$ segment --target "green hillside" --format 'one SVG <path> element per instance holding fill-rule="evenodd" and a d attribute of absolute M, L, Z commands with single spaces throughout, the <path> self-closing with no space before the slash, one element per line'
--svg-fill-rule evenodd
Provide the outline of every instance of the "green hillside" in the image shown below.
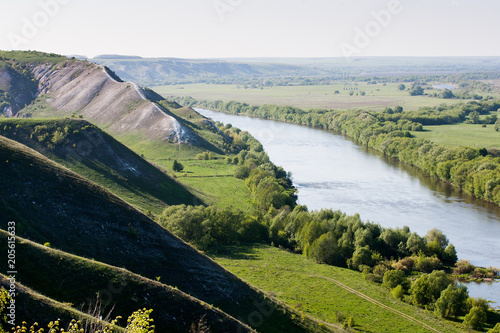
<path fill-rule="evenodd" d="M 210 259 L 177 238 L 141 213 L 101 187 L 62 167 L 29 148 L 6 138 L 0 136 L 0 209 L 3 213 L 0 222 L 3 229 L 9 221 L 15 221 L 17 235 L 43 244 L 50 241 L 51 246 L 60 250 L 122 268 L 151 279 L 160 278 L 161 282 L 178 288 L 184 292 L 218 308 L 264 332 L 302 332 L 318 325 L 310 319 L 292 319 L 294 311 L 267 298 L 264 294 L 225 270 Z M 263 318 L 257 322 L 251 318 L 254 313 Z M 263 308 L 267 314 L 262 316 Z"/>
<path fill-rule="evenodd" d="M 161 332 L 184 332 L 188 331 L 192 323 L 198 323 L 203 317 L 209 325 L 211 332 L 225 332 L 239 330 L 243 332 L 251 330 L 224 313 L 174 288 L 140 276 L 126 270 L 52 249 L 18 237 L 16 241 L 16 258 L 17 276 L 24 286 L 29 287 L 59 302 L 87 312 L 98 304 L 101 308 L 99 315 L 113 319 L 119 316 L 126 318 L 138 309 L 147 308 L 153 308 L 152 316 L 156 328 Z M 55 318 L 46 314 L 42 315 L 24 313 L 32 320 L 44 325 Z M 0 240 L 7 243 L 8 233 L 0 229 Z M 39 269 L 42 267 L 50 267 L 50 269 Z M 123 321 L 118 324 L 125 325 Z"/>
<path fill-rule="evenodd" d="M 9 119 L 2 119 L 0 123 L 0 134 L 22 143 L 88 179 L 104 187 L 134 206 L 144 211 L 149 211 L 156 214 L 161 212 L 166 205 L 200 203 L 201 201 L 192 194 L 188 190 L 166 174 L 146 161 L 131 150 L 95 126 L 84 120 L 67 119 L 63 120 Z"/>
<path fill-rule="evenodd" d="M 18 282 L 15 283 L 16 297 L 16 314 L 17 318 L 25 318 L 41 324 L 46 324 L 52 320 L 59 319 L 63 322 L 66 323 L 76 318 L 85 321 L 103 324 L 109 323 L 104 320 L 100 320 L 84 312 L 78 310 L 65 303 L 58 302 L 31 289 Z M 0 273 L 0 286 L 6 290 L 10 290 L 10 282 L 7 276 Z M 0 330 L 4 324 L 4 328 L 9 327 L 2 322 L 0 325 Z M 118 332 L 124 331 L 120 327 L 116 327 Z M 20 321 L 15 321 L 20 324 Z"/>

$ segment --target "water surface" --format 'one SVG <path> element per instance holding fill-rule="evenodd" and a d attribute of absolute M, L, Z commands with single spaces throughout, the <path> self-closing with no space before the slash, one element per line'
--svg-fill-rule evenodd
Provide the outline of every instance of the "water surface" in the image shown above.
<path fill-rule="evenodd" d="M 293 174 L 293 181 L 298 190 L 298 202 L 308 206 L 311 211 L 324 208 L 339 209 L 349 214 L 359 213 L 362 219 L 378 223 L 385 227 L 401 227 L 406 225 L 421 235 L 425 235 L 431 228 L 437 228 L 443 231 L 456 248 L 458 256 L 468 260 L 475 265 L 486 267 L 491 266 L 500 267 L 500 208 L 461 193 L 452 187 L 425 175 L 417 169 L 386 158 L 381 154 L 358 145 L 342 136 L 321 130 L 268 120 L 232 115 L 201 109 L 196 109 L 203 115 L 249 132 L 262 143 L 271 160 Z M 492 292 L 496 294 L 496 300 L 500 305 L 499 283 L 494 283 L 495 288 L 484 289 L 484 293 Z M 471 286 L 471 290 L 478 290 L 488 285 L 484 284 L 479 287 Z"/>

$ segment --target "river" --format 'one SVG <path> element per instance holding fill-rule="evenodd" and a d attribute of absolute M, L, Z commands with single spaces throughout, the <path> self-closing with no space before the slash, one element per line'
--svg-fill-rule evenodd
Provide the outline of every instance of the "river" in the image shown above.
<path fill-rule="evenodd" d="M 456 249 L 459 258 L 466 259 L 475 265 L 500 267 L 500 208 L 476 199 L 424 174 L 417 169 L 386 158 L 378 152 L 362 147 L 342 136 L 329 132 L 297 125 L 243 116 L 238 116 L 196 108 L 199 113 L 214 120 L 233 125 L 250 133 L 262 143 L 271 160 L 293 174 L 293 183 L 298 189 L 298 200 L 300 204 L 307 205 L 310 211 L 325 208 L 338 209 L 349 214 L 359 213 L 362 219 L 378 223 L 384 227 L 400 227 L 407 225 L 412 230 L 424 236 L 432 227 L 442 230 Z M 469 285 L 471 295 L 496 301 L 495 306 L 500 306 L 500 283 L 496 282 L 492 284 Z"/>

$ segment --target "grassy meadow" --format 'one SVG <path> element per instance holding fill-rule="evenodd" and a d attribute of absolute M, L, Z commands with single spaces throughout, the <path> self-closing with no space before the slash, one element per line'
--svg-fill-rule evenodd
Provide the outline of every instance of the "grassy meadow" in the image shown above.
<path fill-rule="evenodd" d="M 349 95 L 350 90 L 344 90 L 344 84 L 300 86 L 277 86 L 260 89 L 245 89 L 238 85 L 198 84 L 171 85 L 152 87 L 155 91 L 165 97 L 172 96 L 190 96 L 198 100 L 216 100 L 245 102 L 251 105 L 261 105 L 265 104 L 288 105 L 306 109 L 316 108 L 346 110 L 351 109 L 360 109 L 370 111 L 381 111 L 386 107 L 402 106 L 406 110 L 416 110 L 420 107 L 428 106 L 430 107 L 437 106 L 443 103 L 452 104 L 464 101 L 459 99 L 445 99 L 426 96 L 410 96 L 408 90 L 400 91 L 397 83 L 386 83 L 368 84 L 364 82 L 358 82 L 352 96 Z M 438 92 L 438 89 L 426 90 L 426 92 Z M 488 93 L 499 98 L 499 93 Z M 360 95 L 361 90 L 365 92 L 364 96 Z M 481 95 L 485 93 L 477 92 Z"/>
<path fill-rule="evenodd" d="M 371 332 L 430 332 L 420 323 L 426 324 L 441 332 L 462 332 L 466 329 L 459 324 L 449 321 L 438 319 L 431 313 L 422 309 L 409 305 L 394 298 L 388 290 L 378 285 L 366 281 L 361 273 L 347 269 L 315 263 L 301 255 L 293 254 L 268 245 L 256 245 L 231 246 L 225 254 L 214 254 L 210 255 L 216 262 L 243 279 L 305 314 L 333 324 L 341 323 L 349 317 L 353 317 L 355 324 L 354 329 L 358 331 Z M 392 311 L 383 308 L 337 285 L 329 279 L 338 280 L 347 286 L 395 310 L 414 318 L 421 323 L 405 318 Z"/>
<path fill-rule="evenodd" d="M 439 144 L 451 146 L 469 146 L 479 148 L 500 148 L 500 133 L 494 130 L 494 125 L 489 125 L 473 124 L 460 123 L 460 124 L 433 126 L 424 126 L 422 132 L 411 132 L 416 138 L 427 139 Z M 494 114 L 500 115 L 500 112 L 491 112 Z"/>
<path fill-rule="evenodd" d="M 169 163 L 164 161 L 157 163 L 166 168 L 169 175 L 175 175 L 179 182 L 185 185 L 189 188 L 199 197 L 203 199 L 206 204 L 214 205 L 220 208 L 227 208 L 232 207 L 244 210 L 250 209 L 253 205 L 251 194 L 248 188 L 243 180 L 234 177 L 234 170 L 236 166 L 225 162 L 222 156 L 215 160 L 198 160 L 194 159 L 186 160 L 180 160 L 185 169 L 180 172 L 174 172 L 172 169 L 173 162 Z"/>

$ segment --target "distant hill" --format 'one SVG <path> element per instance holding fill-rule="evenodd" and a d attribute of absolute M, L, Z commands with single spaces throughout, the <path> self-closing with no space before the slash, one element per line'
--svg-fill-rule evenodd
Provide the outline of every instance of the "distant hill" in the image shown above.
<path fill-rule="evenodd" d="M 439 75 L 466 72 L 479 72 L 488 73 L 500 71 L 500 57 L 357 57 L 347 58 L 343 57 L 307 58 L 248 58 L 202 59 L 158 58 L 132 58 L 124 56 L 110 55 L 105 57 L 97 57 L 88 60 L 109 67 L 124 79 L 146 86 L 151 86 L 171 84 L 202 83 L 240 84 L 254 80 L 262 80 L 264 83 L 266 78 L 302 77 L 304 84 L 309 84 L 306 78 L 324 78 L 328 80 L 343 80 L 358 76 Z"/>
<path fill-rule="evenodd" d="M 127 80 L 135 82 L 142 85 L 151 86 L 170 83 L 197 82 L 206 82 L 222 78 L 242 78 L 265 77 L 292 76 L 313 76 L 328 75 L 328 72 L 324 70 L 301 65 L 283 63 L 267 62 L 243 62 L 236 60 L 214 59 L 189 59 L 167 58 L 150 59 L 150 58 L 135 59 L 119 57 L 113 58 L 107 57 L 105 58 L 93 58 L 88 60 L 96 63 L 101 64 L 113 69 L 119 76 Z"/>
<path fill-rule="evenodd" d="M 8 221 L 15 221 L 18 235 L 41 244 L 49 242 L 53 248 L 118 267 L 122 267 L 132 272 L 153 280 L 158 277 L 162 283 L 176 287 L 180 290 L 207 303 L 211 304 L 253 326 L 262 332 L 299 332 L 318 329 L 317 324 L 307 319 L 303 320 L 292 318 L 293 311 L 277 303 L 225 270 L 210 259 L 179 239 L 108 191 L 50 160 L 24 145 L 0 136 L 0 226 L 4 229 Z M 51 289 L 61 284 L 60 280 L 53 279 Z M 258 324 L 253 318 L 252 314 L 260 315 Z M 30 282 L 30 287 L 35 287 L 36 282 Z"/>
<path fill-rule="evenodd" d="M 142 57 L 138 56 L 117 55 L 115 55 L 117 54 L 102 54 L 104 55 L 99 55 L 94 57 L 93 59 L 132 59 L 142 59 Z"/>

